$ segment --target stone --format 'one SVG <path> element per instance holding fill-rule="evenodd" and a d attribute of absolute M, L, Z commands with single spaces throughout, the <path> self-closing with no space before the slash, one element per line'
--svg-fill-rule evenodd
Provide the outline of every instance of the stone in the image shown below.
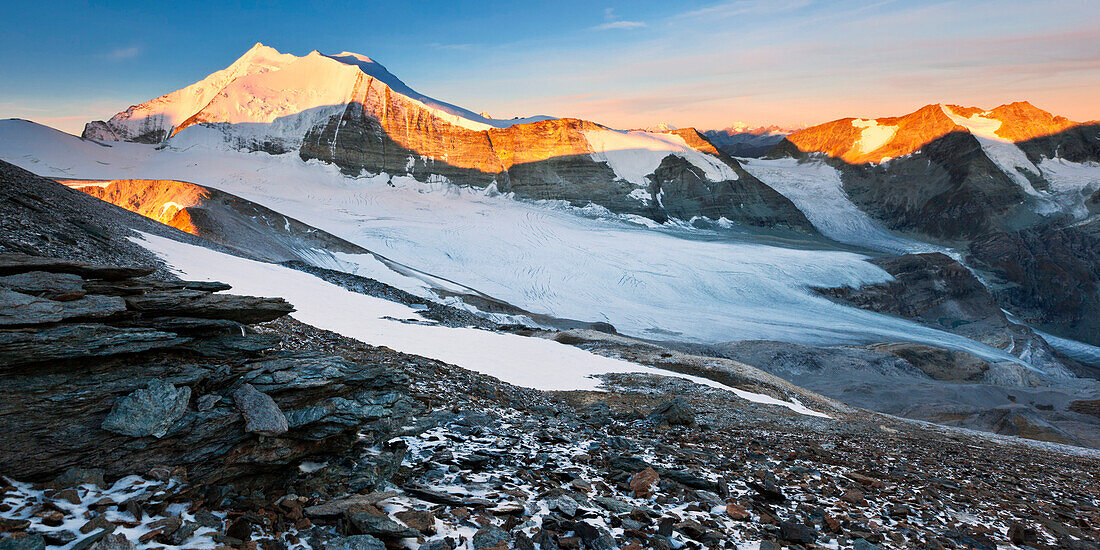
<path fill-rule="evenodd" d="M 76 542 L 71 548 L 75 550 L 89 550 L 94 545 L 114 531 L 115 527 L 112 525 L 109 529 L 100 531 L 92 534 Z"/>
<path fill-rule="evenodd" d="M 629 480 L 628 485 L 636 497 L 641 498 L 647 498 L 653 495 L 660 479 L 656 471 L 652 467 L 649 467 L 637 473 Z"/>
<path fill-rule="evenodd" d="M 41 535 L 33 534 L 16 538 L 12 537 L 0 540 L 0 550 L 44 550 L 45 546 L 45 541 Z"/>
<path fill-rule="evenodd" d="M 753 481 L 746 481 L 746 484 L 767 501 L 774 502 L 783 502 L 786 498 L 782 490 L 771 477 L 766 477 L 761 484 Z"/>
<path fill-rule="evenodd" d="M 86 294 L 83 285 L 83 279 L 75 274 L 53 273 L 38 271 L 17 274 L 0 277 L 0 287 L 6 287 L 17 292 L 58 301 L 67 301 L 78 299 Z"/>
<path fill-rule="evenodd" d="M 187 387 L 176 388 L 172 383 L 154 378 L 145 389 L 140 389 L 116 401 L 110 412 L 100 426 L 105 430 L 133 437 L 164 437 L 175 422 L 182 418 L 187 411 L 191 390 Z"/>
<path fill-rule="evenodd" d="M 214 394 L 206 394 L 199 397 L 196 401 L 196 409 L 201 412 L 205 412 L 214 408 L 221 400 L 221 396 Z"/>
<path fill-rule="evenodd" d="M 745 508 L 745 507 L 738 504 L 731 503 L 726 505 L 725 510 L 726 514 L 732 519 L 742 521 L 750 519 L 751 515 Z"/>
<path fill-rule="evenodd" d="M 325 542 L 324 550 L 386 550 L 386 545 L 376 537 L 365 534 L 363 535 L 354 535 L 332 539 Z"/>
<path fill-rule="evenodd" d="M 678 398 L 662 403 L 653 409 L 650 414 L 651 417 L 658 418 L 669 425 L 692 426 L 695 424 L 695 413 L 686 399 L 679 396 Z"/>
<path fill-rule="evenodd" d="M 400 521 L 409 527 L 416 530 L 425 535 L 430 535 L 435 533 L 435 517 L 430 511 L 424 510 L 406 510 L 395 513 L 395 517 Z"/>
<path fill-rule="evenodd" d="M 576 500 L 567 495 L 562 495 L 553 499 L 548 503 L 548 507 L 559 512 L 568 518 L 574 517 L 578 511 L 579 505 Z"/>
<path fill-rule="evenodd" d="M 105 536 L 97 542 L 91 546 L 89 550 L 135 550 L 136 546 L 125 536 L 121 534 L 110 534 Z"/>
<path fill-rule="evenodd" d="M 267 298 L 226 294 L 212 294 L 206 291 L 182 289 L 178 290 L 161 290 L 123 297 L 128 308 L 150 316 L 166 315 L 205 318 L 223 319 L 245 324 L 251 324 L 271 321 L 294 311 L 293 307 L 282 298 Z"/>
<path fill-rule="evenodd" d="M 72 301 L 58 301 L 0 288 L 0 327 L 30 326 L 72 320 L 107 318 L 125 311 L 127 307 L 121 298 L 108 296 L 88 295 Z"/>
<path fill-rule="evenodd" d="M 366 534 L 385 539 L 417 538 L 420 532 L 400 524 L 387 517 L 382 517 L 363 512 L 349 514 L 348 519 L 358 532 L 362 534 Z"/>
<path fill-rule="evenodd" d="M 399 495 L 394 491 L 388 491 L 384 492 L 375 492 L 367 494 L 354 494 L 332 500 L 319 504 L 307 507 L 304 510 L 305 515 L 311 517 L 334 517 L 342 515 L 353 508 L 370 505 L 374 505 L 384 500 Z"/>
<path fill-rule="evenodd" d="M 841 496 L 842 501 L 858 505 L 866 505 L 866 501 L 862 492 L 853 488 L 846 491 Z"/>
<path fill-rule="evenodd" d="M 66 324 L 16 331 L 0 331 L 0 356 L 4 357 L 6 365 L 12 366 L 59 360 L 67 360 L 88 357 L 100 357 L 172 347 L 188 342 L 189 338 L 181 337 L 173 333 L 144 328 L 122 328 L 99 324 Z"/>
<path fill-rule="evenodd" d="M 5 276 L 26 273 L 34 271 L 53 273 L 65 273 L 77 275 L 86 279 L 120 280 L 149 275 L 153 273 L 155 269 L 140 267 L 124 267 L 96 265 L 75 261 L 64 260 L 59 258 L 6 253 L 0 255 L 0 276 Z"/>
<path fill-rule="evenodd" d="M 105 471 L 101 469 L 72 467 L 67 469 L 60 475 L 55 478 L 49 485 L 54 488 L 67 488 L 74 487 L 78 485 L 91 484 L 97 487 L 105 488 L 106 484 L 104 478 Z"/>
<path fill-rule="evenodd" d="M 787 541 L 807 544 L 811 544 L 815 542 L 818 534 L 811 528 L 799 522 L 791 521 L 782 521 L 779 523 L 780 531 L 780 538 Z"/>
<path fill-rule="evenodd" d="M 245 431 L 267 436 L 276 436 L 287 432 L 289 428 L 287 420 L 285 416 L 271 397 L 257 390 L 250 384 L 243 384 L 233 392 L 233 398 L 237 408 L 243 415 L 246 422 Z"/>
<path fill-rule="evenodd" d="M 1008 534 L 1009 539 L 1013 544 L 1020 545 L 1035 545 L 1038 541 L 1038 533 L 1035 529 L 1019 523 L 1013 523 L 1009 525 Z"/>
<path fill-rule="evenodd" d="M 853 550 L 884 550 L 879 546 L 874 544 L 862 538 L 860 538 L 853 541 Z"/>
<path fill-rule="evenodd" d="M 632 505 L 617 499 L 611 497 L 597 496 L 592 499 L 593 500 L 609 511 L 616 514 L 626 514 L 631 512 L 634 508 Z"/>
<path fill-rule="evenodd" d="M 234 521 L 226 528 L 225 533 L 228 536 L 246 543 L 251 540 L 252 528 L 251 522 L 246 517 L 240 517 Z"/>
<path fill-rule="evenodd" d="M 511 536 L 504 530 L 494 525 L 487 525 L 478 530 L 473 536 L 472 540 L 474 550 L 508 550 L 512 540 Z"/>

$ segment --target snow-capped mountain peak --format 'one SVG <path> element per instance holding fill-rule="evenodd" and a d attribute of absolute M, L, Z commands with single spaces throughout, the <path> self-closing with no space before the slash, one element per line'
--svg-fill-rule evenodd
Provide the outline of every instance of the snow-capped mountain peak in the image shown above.
<path fill-rule="evenodd" d="M 282 53 L 258 42 L 231 65 L 185 88 L 129 108 L 107 121 L 88 123 L 83 136 L 98 140 L 151 142 L 164 141 L 190 125 L 202 123 L 273 123 L 276 119 L 306 114 L 310 117 L 330 115 L 331 109 L 370 96 L 408 101 L 451 124 L 472 130 L 485 130 L 551 118 L 546 116 L 505 120 L 490 119 L 463 108 L 431 98 L 414 90 L 376 61 L 364 55 L 346 51 L 333 55 L 323 54 L 315 50 L 302 57 Z M 303 121 L 296 121 L 285 126 L 303 127 Z"/>

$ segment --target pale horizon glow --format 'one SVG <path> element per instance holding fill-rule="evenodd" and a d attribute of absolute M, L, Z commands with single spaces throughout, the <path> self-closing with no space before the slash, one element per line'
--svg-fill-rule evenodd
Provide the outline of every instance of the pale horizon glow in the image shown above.
<path fill-rule="evenodd" d="M 672 5 L 650 2 L 591 4 L 577 1 L 521 6 L 503 2 L 460 1 L 416 6 L 340 4 L 305 10 L 292 1 L 256 10 L 182 3 L 139 9 L 37 4 L 13 14 L 12 32 L 0 37 L 0 118 L 24 118 L 79 135 L 85 121 L 107 118 L 133 105 L 183 87 L 227 66 L 258 40 L 289 54 L 356 52 L 378 60 L 412 88 L 431 97 L 499 118 L 539 115 L 582 118 L 618 128 L 639 128 L 666 122 L 678 127 L 723 128 L 736 123 L 801 127 L 846 117 L 872 118 L 903 115 L 933 102 L 989 108 L 1024 99 L 1043 109 L 1082 122 L 1100 119 L 1100 103 L 1093 98 L 1100 83 L 1100 12 L 1078 0 L 949 2 L 782 0 L 689 1 Z"/>

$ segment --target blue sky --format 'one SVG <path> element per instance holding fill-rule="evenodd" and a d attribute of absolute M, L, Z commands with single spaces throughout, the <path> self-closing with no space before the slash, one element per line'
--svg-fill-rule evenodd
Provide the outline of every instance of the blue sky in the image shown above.
<path fill-rule="evenodd" d="M 227 65 L 258 41 L 289 53 L 356 51 L 378 60 L 415 89 L 430 96 L 502 118 L 538 114 L 576 116 L 620 127 L 636 127 L 666 121 L 678 126 L 723 127 L 737 121 L 758 124 L 805 125 L 842 117 L 899 115 L 936 101 L 989 107 L 1021 99 L 1076 120 L 1100 119 L 1100 8 L 1095 0 L 1016 0 L 951 2 L 760 0 L 661 2 L 515 2 L 478 1 L 362 2 L 313 1 L 200 3 L 196 2 L 7 2 L 0 52 L 0 118 L 23 117 L 78 133 L 85 121 L 102 117 L 191 83 Z"/>

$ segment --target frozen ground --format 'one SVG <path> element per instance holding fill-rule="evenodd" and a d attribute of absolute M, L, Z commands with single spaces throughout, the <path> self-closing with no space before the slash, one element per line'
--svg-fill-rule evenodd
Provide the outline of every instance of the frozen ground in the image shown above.
<path fill-rule="evenodd" d="M 188 142 L 174 140 L 168 148 L 129 143 L 98 144 L 24 121 L 0 121 L 0 158 L 45 176 L 97 179 L 132 178 L 181 179 L 227 191 L 327 231 L 414 268 L 463 284 L 533 312 L 565 318 L 609 322 L 626 335 L 703 342 L 766 339 L 811 344 L 909 340 L 967 350 L 992 360 L 1016 360 L 999 350 L 910 322 L 835 304 L 814 294 L 808 289 L 886 281 L 888 274 L 851 252 L 791 249 L 761 244 L 746 236 L 721 240 L 681 238 L 682 231 L 647 228 L 618 219 L 581 217 L 572 209 L 522 202 L 444 183 L 424 184 L 410 178 L 382 175 L 347 178 L 330 165 L 302 161 L 294 154 L 278 156 L 224 150 L 203 143 L 221 143 L 220 139 L 203 140 L 203 132 L 185 132 Z"/>

